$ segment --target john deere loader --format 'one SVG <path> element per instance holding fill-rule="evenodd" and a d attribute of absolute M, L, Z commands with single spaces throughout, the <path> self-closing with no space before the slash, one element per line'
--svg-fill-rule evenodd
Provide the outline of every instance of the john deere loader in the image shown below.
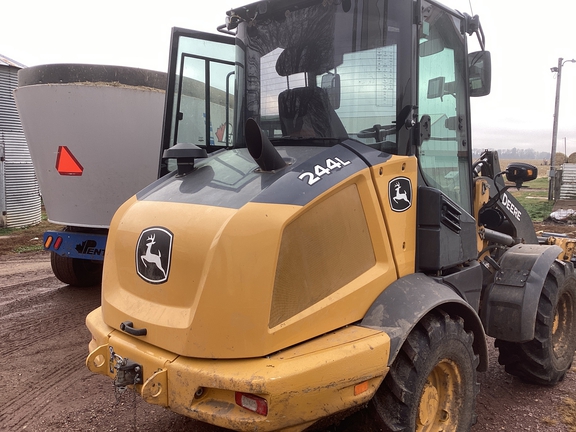
<path fill-rule="evenodd" d="M 500 361 L 509 373 L 531 382 L 550 386 L 563 379 L 572 362 L 576 344 L 576 284 L 571 257 L 574 240 L 536 237 L 529 215 L 508 190 L 536 177 L 536 167 L 519 163 L 501 169 L 496 152 L 487 151 L 473 164 L 471 153 L 470 99 L 490 92 L 490 59 L 479 19 L 426 0 L 265 0 L 228 11 L 221 35 L 173 29 L 164 125 L 161 177 L 120 206 L 111 223 L 103 272 L 102 306 L 89 314 L 86 323 L 92 335 L 86 364 L 91 371 L 111 377 L 118 392 L 130 387 L 148 402 L 198 420 L 231 429 L 251 431 L 299 431 L 318 426 L 333 417 L 366 407 L 383 427 L 396 431 L 468 431 L 473 423 L 478 374 L 488 367 L 486 334 L 495 338 Z M 477 36 L 480 52 L 467 53 L 467 36 Z"/>

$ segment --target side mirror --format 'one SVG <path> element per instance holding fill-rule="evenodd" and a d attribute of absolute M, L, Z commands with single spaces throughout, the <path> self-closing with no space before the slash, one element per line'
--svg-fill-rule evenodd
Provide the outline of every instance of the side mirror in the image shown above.
<path fill-rule="evenodd" d="M 491 85 L 491 59 L 490 52 L 486 51 L 472 52 L 468 55 L 469 77 L 469 81 L 470 97 L 479 97 L 488 95 L 490 93 Z"/>
<path fill-rule="evenodd" d="M 505 174 L 508 181 L 515 183 L 517 188 L 521 187 L 522 183 L 524 182 L 533 180 L 537 178 L 538 172 L 537 168 L 535 166 L 525 163 L 517 162 L 509 165 L 506 169 Z"/>

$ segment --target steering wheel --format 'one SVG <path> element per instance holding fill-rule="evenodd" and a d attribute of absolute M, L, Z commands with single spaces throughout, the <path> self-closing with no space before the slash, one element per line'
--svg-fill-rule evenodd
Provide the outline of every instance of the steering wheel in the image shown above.
<path fill-rule="evenodd" d="M 396 133 L 396 129 L 394 125 L 381 126 L 380 124 L 376 124 L 370 128 L 364 129 L 360 131 L 356 134 L 358 138 L 374 138 L 378 142 L 383 140 L 387 136 Z"/>

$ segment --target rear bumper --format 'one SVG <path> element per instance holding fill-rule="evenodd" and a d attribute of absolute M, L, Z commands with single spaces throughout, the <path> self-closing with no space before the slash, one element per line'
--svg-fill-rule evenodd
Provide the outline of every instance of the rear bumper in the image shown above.
<path fill-rule="evenodd" d="M 385 333 L 357 326 L 350 326 L 264 358 L 214 360 L 181 357 L 148 344 L 134 337 L 108 327 L 103 320 L 100 307 L 88 315 L 86 322 L 93 338 L 89 345 L 90 353 L 86 360 L 87 367 L 93 372 L 115 378 L 115 372 L 110 357 L 113 352 L 142 366 L 142 384 L 134 385 L 135 389 L 147 402 L 167 407 L 173 411 L 201 421 L 236 430 L 267 431 L 287 429 L 294 432 L 305 428 L 319 419 L 360 405 L 370 400 L 387 372 L 390 339 Z M 267 399 L 268 413 L 265 417 L 238 406 L 235 402 L 235 392 L 249 393 Z"/>
<path fill-rule="evenodd" d="M 103 262 L 107 239 L 107 234 L 99 234 L 90 232 L 60 231 L 46 231 L 43 236 L 44 246 L 45 250 L 56 253 L 59 255 L 71 258 L 99 261 Z"/>

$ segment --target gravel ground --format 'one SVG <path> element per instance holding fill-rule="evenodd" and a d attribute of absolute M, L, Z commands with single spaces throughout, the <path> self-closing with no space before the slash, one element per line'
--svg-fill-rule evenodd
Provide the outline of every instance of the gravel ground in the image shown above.
<path fill-rule="evenodd" d="M 51 431 L 56 430 L 79 431 L 186 431 L 211 432 L 223 430 L 178 415 L 159 407 L 149 405 L 127 392 L 117 400 L 110 380 L 102 376 L 91 374 L 84 365 L 90 335 L 84 324 L 85 315 L 100 305 L 100 287 L 81 289 L 64 285 L 52 275 L 48 255 L 43 252 L 0 256 L 0 357 L 2 364 L 0 371 L 0 431 Z M 472 432 L 497 431 L 533 431 L 576 432 L 576 365 L 568 374 L 565 380 L 556 386 L 545 388 L 529 385 L 505 373 L 497 361 L 497 354 L 490 342 L 490 367 L 488 372 L 479 375 L 481 390 L 477 402 L 478 423 L 473 427 Z M 377 431 L 363 411 L 330 428 L 331 432 L 360 431 Z"/>

